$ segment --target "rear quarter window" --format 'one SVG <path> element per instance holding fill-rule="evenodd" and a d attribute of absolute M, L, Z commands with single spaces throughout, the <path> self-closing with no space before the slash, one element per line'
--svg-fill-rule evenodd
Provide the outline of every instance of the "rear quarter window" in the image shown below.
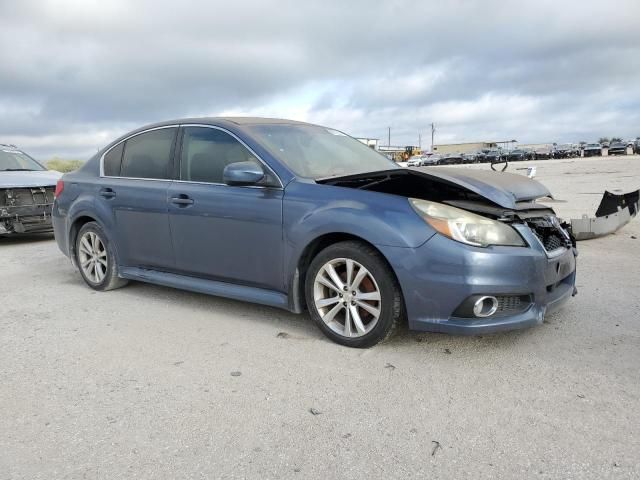
<path fill-rule="evenodd" d="M 122 155 L 124 148 L 124 142 L 123 142 L 111 149 L 104 157 L 104 175 L 109 176 L 119 176 L 120 174 Z"/>

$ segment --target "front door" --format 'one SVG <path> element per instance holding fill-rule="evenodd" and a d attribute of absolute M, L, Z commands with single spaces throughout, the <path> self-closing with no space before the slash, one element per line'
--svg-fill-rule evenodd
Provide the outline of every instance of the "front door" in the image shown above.
<path fill-rule="evenodd" d="M 233 162 L 254 161 L 264 166 L 243 144 L 230 134 L 218 128 L 184 126 L 180 162 L 180 180 L 173 183 L 169 189 L 169 219 L 177 270 L 184 274 L 281 291 L 285 291 L 282 269 L 283 240 L 282 235 L 282 207 L 283 191 L 275 175 L 270 172 L 262 184 L 254 186 L 233 186 L 225 185 L 222 178 L 224 167 Z"/>

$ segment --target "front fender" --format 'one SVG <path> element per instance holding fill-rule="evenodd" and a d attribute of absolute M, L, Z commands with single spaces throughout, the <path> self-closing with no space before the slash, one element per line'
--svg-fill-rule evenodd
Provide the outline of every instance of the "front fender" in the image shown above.
<path fill-rule="evenodd" d="M 285 190 L 283 209 L 284 234 L 286 258 L 289 263 L 285 267 L 289 280 L 293 277 L 302 254 L 307 246 L 322 235 L 340 233 L 358 237 L 374 245 L 411 248 L 415 248 L 423 244 L 436 232 L 416 214 L 405 197 L 350 188 L 292 181 Z"/>

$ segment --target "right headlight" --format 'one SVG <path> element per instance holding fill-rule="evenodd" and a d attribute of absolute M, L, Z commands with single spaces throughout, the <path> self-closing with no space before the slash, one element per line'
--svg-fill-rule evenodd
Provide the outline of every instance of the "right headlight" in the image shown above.
<path fill-rule="evenodd" d="M 515 229 L 505 223 L 474 214 L 467 211 L 443 204 L 420 199 L 410 198 L 409 201 L 414 210 L 431 226 L 440 233 L 454 240 L 471 245 L 483 247 L 491 245 L 514 246 L 526 246 L 525 242 Z"/>

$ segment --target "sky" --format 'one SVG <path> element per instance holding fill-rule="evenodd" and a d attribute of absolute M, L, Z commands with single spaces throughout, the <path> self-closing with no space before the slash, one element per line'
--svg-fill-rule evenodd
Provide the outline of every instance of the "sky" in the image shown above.
<path fill-rule="evenodd" d="M 86 159 L 117 136 L 147 123 L 184 117 L 231 115 L 267 116 L 308 121 L 343 130 L 350 135 L 378 138 L 386 145 L 389 126 L 393 145 L 416 145 L 421 134 L 423 148 L 430 145 L 430 123 L 436 123 L 436 143 L 515 139 L 522 143 L 594 141 L 603 136 L 620 136 L 627 140 L 640 135 L 640 0 L 565 0 L 333 1 L 239 0 L 233 1 L 99 0 L 0 0 L 0 143 L 13 143 L 42 160 L 56 157 Z"/>

